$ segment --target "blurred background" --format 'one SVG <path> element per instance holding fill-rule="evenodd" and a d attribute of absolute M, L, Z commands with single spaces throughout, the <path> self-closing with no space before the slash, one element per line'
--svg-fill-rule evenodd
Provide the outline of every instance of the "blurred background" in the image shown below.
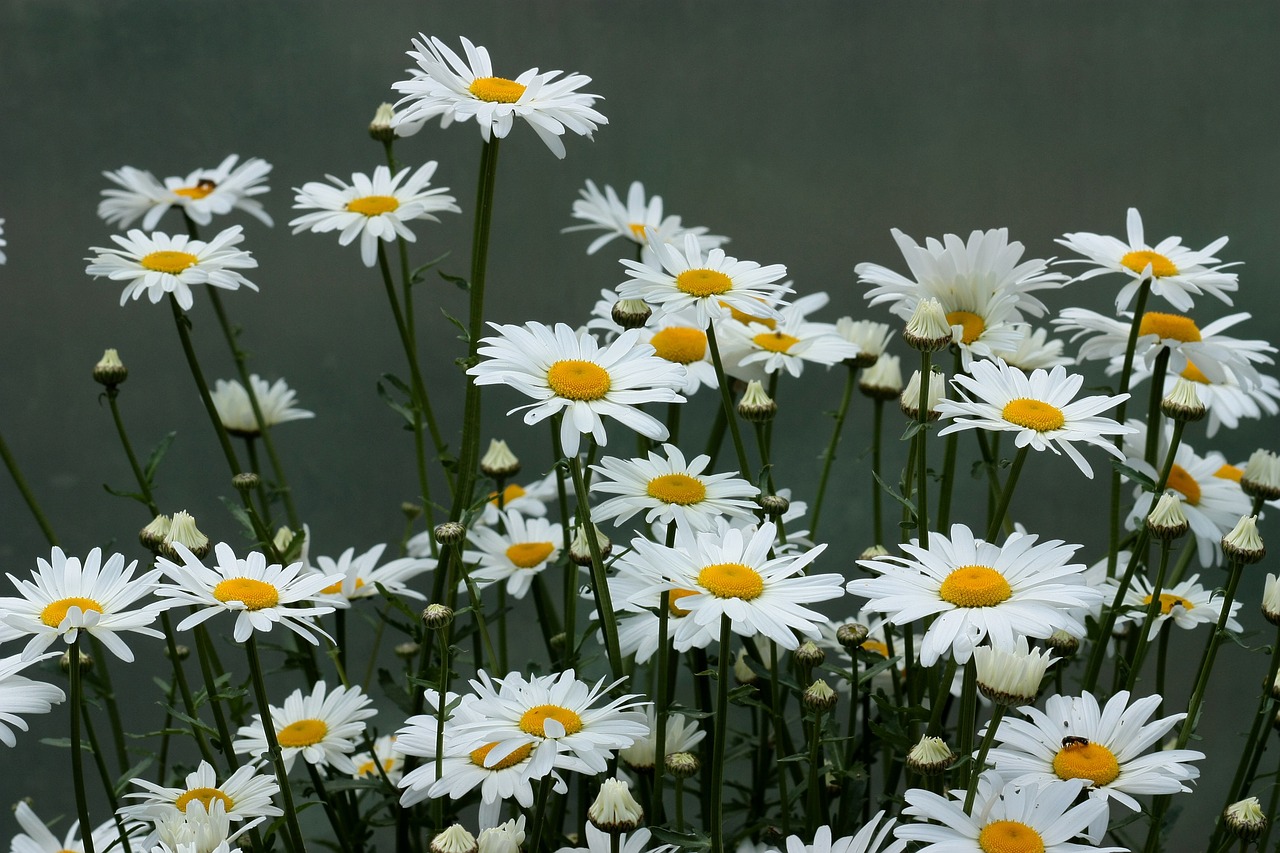
<path fill-rule="evenodd" d="M 293 186 L 380 165 L 383 151 L 365 133 L 375 109 L 407 75 L 409 40 L 422 31 L 457 47 L 460 34 L 490 48 L 497 74 L 513 77 L 530 66 L 586 73 L 609 121 L 592 141 L 570 136 L 561 162 L 519 123 L 502 149 L 489 270 L 489 320 L 583 323 L 600 290 L 621 282 L 620 241 L 587 258 L 588 234 L 560 234 L 586 178 L 620 189 L 639 178 L 685 221 L 731 237 L 730 255 L 788 266 L 798 294 L 827 290 L 832 303 L 817 319 L 890 317 L 866 308 L 852 268 L 862 260 L 905 269 L 888 229 L 919 237 L 1007 226 L 1033 258 L 1059 255 L 1054 238 L 1073 230 L 1123 235 L 1126 207 L 1141 209 L 1150 240 L 1177 233 L 1194 248 L 1229 234 L 1222 259 L 1243 262 L 1235 310 L 1206 297 L 1196 303 L 1199 324 L 1239 309 L 1255 315 L 1231 334 L 1273 339 L 1280 212 L 1279 105 L 1266 81 L 1280 79 L 1280 7 L 1273 3 L 922 3 L 816 2 L 785 6 L 760 2 L 406 2 L 125 0 L 109 3 L 10 0 L 0 5 L 0 201 L 8 261 L 1 269 L 0 430 L 71 554 L 99 545 L 142 557 L 135 540 L 146 510 L 101 488 L 133 486 L 91 369 L 106 347 L 117 347 L 131 373 L 120 402 L 140 454 L 173 430 L 178 435 L 158 475 L 161 507 L 191 511 L 212 539 L 242 540 L 220 497 L 235 500 L 164 305 L 119 304 L 120 286 L 84 275 L 85 258 L 114 232 L 94 215 L 107 170 L 129 165 L 166 177 L 216 165 L 230 152 L 274 163 L 265 204 L 275 228 L 237 214 L 216 224 L 244 223 L 260 291 L 223 295 L 257 374 L 286 378 L 315 418 L 273 432 L 303 515 L 313 531 L 313 555 L 400 539 L 400 503 L 417 497 L 410 438 L 374 392 L 380 374 L 406 372 L 379 278 L 332 235 L 289 235 Z M 415 264 L 451 251 L 441 269 L 466 274 L 480 134 L 469 123 L 426 130 L 396 146 L 405 164 L 440 161 L 434 184 L 451 187 L 464 213 L 416 226 Z M 1040 455 L 1028 467 L 1015 513 L 1034 533 L 1086 544 L 1080 558 L 1092 562 L 1105 544 L 1103 481 L 1087 482 L 1067 460 Z M 812 489 L 844 375 L 810 369 L 799 383 L 785 383 L 777 435 L 788 439 L 775 458 L 779 484 Z M 825 571 L 847 571 L 869 538 L 866 462 L 869 405 L 855 399 L 825 520 Z M 455 425 L 463 387 L 453 360 L 463 349 L 441 311 L 465 317 L 463 293 L 435 279 L 416 290 L 425 375 L 442 422 Z M 65 709 L 57 709 L 1 758 L 5 766 L 46 768 L 0 779 L 0 802 L 33 794 L 44 817 L 72 809 L 63 751 L 37 744 L 38 737 L 65 733 Z M 0 565 L 18 575 L 49 549 L 7 477 L 0 477 Z M 503 414 L 524 400 L 500 388 L 486 394 L 484 437 L 505 437 L 533 475 L 548 465 L 547 435 Z M 206 299 L 197 291 L 193 335 L 209 380 L 235 375 Z M 1274 421 L 1248 421 L 1213 442 L 1233 461 L 1277 441 Z M 1047 295 L 1052 310 L 1076 304 L 1110 313 L 1117 279 L 1106 277 Z M 703 396 L 690 404 L 686 449 L 696 452 L 716 400 Z M 117 667 L 117 678 L 137 679 L 145 719 L 158 715 L 149 679 Z M 1254 630 L 1260 575 L 1245 580 L 1245 623 Z M 157 644 L 137 639 L 140 657 L 160 667 Z M 613 429 L 610 451 L 630 452 L 631 436 Z M 1229 747 L 1238 721 L 1218 721 Z M 15 831 L 10 817 L 0 815 L 0 838 Z M 1195 798 L 1216 810 L 1216 793 Z M 1088 385 L 1105 383 L 1093 364 Z M 171 213 L 160 230 L 181 227 Z"/>

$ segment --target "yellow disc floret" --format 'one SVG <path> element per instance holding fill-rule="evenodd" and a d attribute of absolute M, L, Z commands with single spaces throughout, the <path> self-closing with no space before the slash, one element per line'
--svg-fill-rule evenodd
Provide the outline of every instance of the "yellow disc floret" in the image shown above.
<path fill-rule="evenodd" d="M 1171 614 L 1173 607 L 1180 606 L 1187 610 L 1194 609 L 1194 604 L 1186 598 L 1168 593 L 1162 593 L 1159 597 L 1161 613 L 1166 616 Z M 1149 605 L 1152 600 L 1152 596 L 1148 595 L 1143 598 L 1143 605 Z"/>
<path fill-rule="evenodd" d="M 704 500 L 707 494 L 705 485 L 697 479 L 685 474 L 673 473 L 654 478 L 647 484 L 647 495 L 668 504 L 674 504 L 684 506 L 695 504 Z"/>
<path fill-rule="evenodd" d="M 1046 848 L 1043 839 L 1035 829 L 1021 822 L 1009 820 L 998 820 L 987 824 L 981 831 L 977 839 L 979 847 L 984 853 L 1044 853 Z"/>
<path fill-rule="evenodd" d="M 687 294 L 697 297 L 706 297 L 723 294 L 731 290 L 733 286 L 732 279 L 723 273 L 716 270 L 704 269 L 690 269 L 679 274 L 676 278 L 676 285 L 678 289 Z"/>
<path fill-rule="evenodd" d="M 505 757 L 489 765 L 485 765 L 485 760 L 497 743 L 493 742 L 484 745 L 470 752 L 470 759 L 474 765 L 493 771 L 503 770 L 514 766 L 524 761 L 531 755 L 534 745 L 530 743 L 521 745 Z"/>
<path fill-rule="evenodd" d="M 1213 476 L 1233 481 L 1238 483 L 1241 482 L 1243 475 L 1243 470 L 1235 466 L 1229 464 L 1225 464 L 1218 469 Z"/>
<path fill-rule="evenodd" d="M 672 616 L 679 618 L 687 616 L 690 611 L 677 606 L 677 602 L 686 597 L 699 594 L 700 591 L 680 588 L 676 588 L 669 591 L 668 602 L 668 607 Z"/>
<path fill-rule="evenodd" d="M 345 205 L 347 211 L 370 217 L 392 212 L 398 209 L 399 201 L 395 196 L 375 195 L 353 199 Z"/>
<path fill-rule="evenodd" d="M 762 576 L 752 568 L 739 563 L 723 563 L 708 566 L 699 571 L 698 584 L 719 599 L 734 598 L 744 600 L 753 600 L 763 593 L 764 585 Z"/>
<path fill-rule="evenodd" d="M 81 612 L 94 611 L 103 613 L 103 605 L 92 599 L 81 597 L 69 597 L 52 602 L 43 608 L 40 618 L 46 626 L 57 628 L 66 617 L 69 609 L 74 606 L 80 608 Z"/>
<path fill-rule="evenodd" d="M 743 311 L 722 301 L 721 300 L 720 306 L 728 309 L 733 319 L 744 324 L 754 323 L 763 325 L 772 330 L 776 327 L 776 320 L 772 318 L 753 315 Z"/>
<path fill-rule="evenodd" d="M 1039 400 L 1028 398 L 1019 398 L 1011 401 L 1003 407 L 1002 414 L 1003 419 L 1011 423 L 1040 432 L 1045 432 L 1060 429 L 1065 425 L 1065 416 L 1061 409 Z"/>
<path fill-rule="evenodd" d="M 1120 769 L 1116 757 L 1107 747 L 1094 741 L 1082 744 L 1068 744 L 1059 751 L 1053 761 L 1054 772 L 1063 780 L 1078 779 L 1085 779 L 1098 786 L 1104 786 L 1117 779 Z"/>
<path fill-rule="evenodd" d="M 582 719 L 577 713 L 570 709 L 558 705 L 546 704 L 531 708 L 522 715 L 519 722 L 520 729 L 528 734 L 546 738 L 545 724 L 548 719 L 555 720 L 562 725 L 567 735 L 571 735 L 581 731 L 583 727 Z"/>
<path fill-rule="evenodd" d="M 139 262 L 144 267 L 150 270 L 175 275 L 196 264 L 198 260 L 196 256 L 186 252 L 165 250 L 152 252 L 142 257 Z"/>
<path fill-rule="evenodd" d="M 1211 381 L 1192 361 L 1188 360 L 1187 365 L 1181 373 L 1182 378 L 1201 384 L 1208 385 L 1213 383 Z"/>
<path fill-rule="evenodd" d="M 681 364 L 689 364 L 704 359 L 708 344 L 706 333 L 695 328 L 676 326 L 672 326 L 656 332 L 650 341 L 658 357 L 671 362 Z"/>
<path fill-rule="evenodd" d="M 483 77 L 474 79 L 468 88 L 469 92 L 480 100 L 488 102 L 509 104 L 518 102 L 526 90 L 526 86 L 509 79 L 500 77 Z"/>
<path fill-rule="evenodd" d="M 280 600 L 278 590 L 271 584 L 251 578 L 239 577 L 223 580 L 213 589 L 213 597 L 224 603 L 239 602 L 243 604 L 245 609 L 254 611 L 276 606 Z"/>
<path fill-rule="evenodd" d="M 1139 335 L 1156 335 L 1163 339 L 1170 339 L 1182 342 L 1198 342 L 1202 340 L 1202 335 L 1198 327 L 1192 319 L 1184 315 L 1158 312 L 1145 312 L 1142 318 L 1139 329 Z"/>
<path fill-rule="evenodd" d="M 324 721 L 312 718 L 299 720 L 289 724 L 278 732 L 277 739 L 280 746 L 298 748 L 315 745 L 321 742 L 328 733 L 328 726 Z"/>
<path fill-rule="evenodd" d="M 551 365 L 547 374 L 548 385 L 557 396 L 576 401 L 591 401 L 603 398 L 611 389 L 611 379 L 607 370 L 592 362 L 582 360 L 570 359 L 558 361 Z"/>
<path fill-rule="evenodd" d="M 762 349 L 772 352 L 785 353 L 789 351 L 792 346 L 799 342 L 798 338 L 778 331 L 756 335 L 752 338 L 753 342 Z"/>
<path fill-rule="evenodd" d="M 939 588 L 939 594 L 942 599 L 957 606 L 970 608 L 995 606 L 1009 599 L 1013 594 L 1008 582 L 1000 572 L 990 567 L 978 565 L 961 566 L 949 573 Z"/>
<path fill-rule="evenodd" d="M 1195 478 L 1187 472 L 1185 468 L 1175 463 L 1171 467 L 1166 486 L 1182 494 L 1185 501 L 1192 506 L 1198 506 L 1201 500 L 1201 487 Z"/>
<path fill-rule="evenodd" d="M 534 568 L 545 562 L 555 548 L 554 544 L 550 542 L 525 542 L 513 544 L 505 550 L 506 556 L 517 568 L 526 569 Z"/>
<path fill-rule="evenodd" d="M 958 310 L 947 313 L 946 318 L 948 325 L 962 327 L 961 344 L 970 344 L 977 340 L 986 329 L 985 322 L 982 317 L 969 311 Z"/>
<path fill-rule="evenodd" d="M 179 796 L 174 804 L 179 811 L 185 812 L 189 803 L 193 801 L 200 801 L 207 812 L 214 801 L 221 801 L 228 812 L 234 807 L 234 801 L 219 789 L 210 787 L 192 788 Z"/>
<path fill-rule="evenodd" d="M 516 484 L 510 484 L 503 489 L 501 505 L 504 507 L 510 504 L 515 500 L 525 495 L 526 493 L 525 489 Z M 495 507 L 499 506 L 498 492 L 490 492 L 490 503 Z"/>
<path fill-rule="evenodd" d="M 1156 252 L 1148 250 L 1141 250 L 1128 252 L 1120 260 L 1121 265 L 1140 275 L 1150 265 L 1153 276 L 1160 277 L 1177 276 L 1179 271 L 1177 267 L 1170 259 Z"/>
<path fill-rule="evenodd" d="M 178 188 L 171 190 L 174 194 L 193 200 L 200 200 L 210 195 L 217 186 L 216 182 L 210 179 L 201 179 L 194 186 Z"/>

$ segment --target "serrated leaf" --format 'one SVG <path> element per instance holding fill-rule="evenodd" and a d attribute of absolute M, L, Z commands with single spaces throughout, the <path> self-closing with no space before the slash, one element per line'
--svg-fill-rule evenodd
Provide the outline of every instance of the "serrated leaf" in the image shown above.
<path fill-rule="evenodd" d="M 102 486 L 104 490 L 113 496 L 131 499 L 139 502 L 146 506 L 148 503 L 144 496 L 136 492 L 129 492 L 116 489 L 103 482 Z"/>
<path fill-rule="evenodd" d="M 444 260 L 450 256 L 451 252 L 447 251 L 436 258 L 412 270 L 409 279 L 411 285 L 419 283 L 425 280 L 425 272 Z"/>
<path fill-rule="evenodd" d="M 887 484 L 878 474 L 873 472 L 873 476 L 884 492 L 907 509 L 914 516 L 916 513 L 916 508 L 914 502 L 904 497 Z"/>
<path fill-rule="evenodd" d="M 461 334 L 459 339 L 469 344 L 470 340 L 470 333 L 466 326 L 459 320 L 451 315 L 442 306 L 441 312 L 446 319 L 459 330 Z"/>
<path fill-rule="evenodd" d="M 398 387 L 404 386 L 400 381 L 389 374 L 384 374 L 381 380 L 375 383 L 376 392 L 388 407 L 402 416 L 408 428 L 414 428 L 416 419 L 413 408 L 395 399 L 383 384 L 384 380 Z M 407 395 L 407 389 L 400 388 L 405 391 Z"/>

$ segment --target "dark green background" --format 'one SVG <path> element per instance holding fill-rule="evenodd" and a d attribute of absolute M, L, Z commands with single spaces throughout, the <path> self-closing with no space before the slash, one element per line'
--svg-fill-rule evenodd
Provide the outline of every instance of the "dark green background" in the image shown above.
<path fill-rule="evenodd" d="M 379 280 L 331 235 L 288 235 L 292 186 L 377 166 L 382 156 L 363 128 L 408 65 L 409 39 L 422 30 L 456 46 L 460 34 L 490 48 L 498 74 L 513 76 L 531 65 L 585 72 L 610 122 L 592 142 L 569 137 L 567 160 L 558 161 L 521 125 L 502 149 L 490 276 L 492 320 L 582 322 L 597 292 L 622 280 L 612 247 L 586 259 L 587 236 L 558 234 L 585 178 L 622 187 L 637 177 L 686 220 L 732 237 L 731 254 L 788 266 L 799 292 L 827 289 L 833 297 L 827 316 L 869 316 L 851 270 L 865 259 L 905 268 L 887 232 L 894 225 L 917 237 L 1007 225 L 1034 257 L 1058 254 L 1052 239 L 1069 230 L 1122 234 L 1126 207 L 1140 207 L 1150 236 L 1178 233 L 1193 247 L 1230 234 L 1223 258 L 1243 262 L 1238 306 L 1256 318 L 1232 331 L 1243 337 L 1271 337 L 1280 181 L 1276 158 L 1279 7 L 1270 2 L 693 3 L 125 2 L 106 3 L 6 0 L 0 9 L 0 198 L 9 260 L 0 270 L 0 427 L 71 552 L 112 541 L 132 556 L 144 511 L 101 490 L 104 482 L 127 488 L 130 476 L 88 372 L 105 347 L 118 347 L 132 373 L 121 400 L 136 443 L 146 448 L 172 429 L 180 434 L 161 472 L 159 498 L 166 510 L 189 509 L 214 539 L 238 535 L 217 497 L 231 493 L 164 306 L 118 305 L 119 286 L 82 274 L 89 247 L 107 245 L 109 230 L 94 216 L 104 170 L 128 164 L 165 176 L 215 164 L 231 151 L 275 163 L 266 205 L 277 221 L 274 230 L 244 218 L 261 291 L 226 298 L 259 373 L 286 377 L 317 419 L 280 428 L 276 438 L 321 554 L 397 538 L 399 503 L 415 495 L 410 442 L 373 392 L 379 373 L 404 369 Z M 479 142 L 474 123 L 426 130 L 397 148 L 404 161 L 440 160 L 436 182 L 454 188 L 465 215 L 417 225 L 419 261 L 452 249 L 446 269 L 465 272 Z M 1016 513 L 1036 533 L 1087 543 L 1091 561 L 1104 534 L 1098 513 L 1075 510 L 1103 493 L 1064 460 L 1043 456 L 1029 464 Z M 780 437 L 800 436 L 777 459 L 782 483 L 811 484 L 841 380 L 814 371 L 784 395 Z M 867 542 L 865 478 L 851 461 L 866 447 L 865 403 L 859 400 L 824 526 L 834 545 L 822 563 L 840 571 Z M 460 397 L 455 334 L 436 308 L 463 315 L 461 293 L 435 282 L 418 291 L 429 382 L 443 411 Z M 11 774 L 0 800 L 34 792 L 50 814 L 68 790 L 61 769 L 66 756 L 26 736 L 0 763 L 46 772 Z M 0 482 L 0 560 L 7 571 L 26 572 L 46 547 L 8 481 Z M 546 434 L 501 415 L 521 400 L 500 389 L 487 395 L 485 435 L 505 436 L 533 471 L 546 464 Z M 197 297 L 194 335 L 211 378 L 233 373 L 206 302 Z M 1080 303 L 1106 312 L 1115 282 L 1102 278 L 1050 296 L 1051 308 Z M 1274 423 L 1252 421 L 1220 442 L 1231 459 L 1276 441 Z M 1261 672 L 1262 663 L 1229 651 L 1222 666 Z M 1202 323 L 1229 310 L 1207 297 L 1197 304 Z M 1253 628 L 1259 579 L 1249 579 L 1245 620 Z M 610 449 L 626 453 L 631 439 L 617 428 Z M 1214 810 L 1217 796 L 1206 791 L 1198 804 Z M 150 640 L 133 642 L 154 660 Z M 62 731 L 61 712 L 44 730 Z M 137 677 L 146 704 L 152 685 Z"/>

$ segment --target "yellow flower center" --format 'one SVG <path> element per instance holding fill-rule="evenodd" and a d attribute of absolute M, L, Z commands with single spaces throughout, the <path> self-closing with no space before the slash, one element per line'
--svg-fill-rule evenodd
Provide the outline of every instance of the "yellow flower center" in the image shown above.
<path fill-rule="evenodd" d="M 1021 822 L 1009 820 L 999 820 L 987 824 L 981 831 L 977 839 L 980 849 L 985 853 L 1044 853 L 1046 848 L 1043 839 L 1035 829 Z"/>
<path fill-rule="evenodd" d="M 1180 606 L 1187 610 L 1194 609 L 1194 604 L 1187 599 L 1176 595 L 1163 593 L 1159 596 L 1161 613 L 1166 616 L 1170 615 L 1174 606 Z M 1142 604 L 1147 605 L 1151 604 L 1152 596 L 1148 595 L 1144 597 Z"/>
<path fill-rule="evenodd" d="M 177 274 L 196 264 L 198 259 L 195 255 L 186 252 L 165 250 L 161 251 L 151 252 L 140 259 L 140 264 L 149 270 L 171 274 Z"/>
<path fill-rule="evenodd" d="M 965 344 L 971 344 L 981 336 L 986 328 L 983 318 L 978 315 L 968 311 L 959 310 L 950 312 L 946 316 L 947 324 L 953 326 L 958 325 L 962 327 L 961 342 Z"/>
<path fill-rule="evenodd" d="M 368 760 L 357 766 L 356 776 L 361 777 L 372 776 L 376 771 L 376 763 L 372 760 Z M 388 758 L 382 761 L 383 772 L 390 773 L 394 766 L 394 759 Z"/>
<path fill-rule="evenodd" d="M 755 316 L 740 310 L 722 301 L 720 305 L 728 309 L 733 319 L 744 324 L 755 323 L 763 325 L 770 329 L 776 329 L 776 320 L 772 318 Z"/>
<path fill-rule="evenodd" d="M 763 577 L 753 569 L 740 563 L 724 563 L 707 566 L 698 573 L 698 584 L 718 598 L 734 598 L 744 600 L 752 600 L 760 596 L 764 591 Z"/>
<path fill-rule="evenodd" d="M 479 99 L 487 102 L 512 104 L 518 102 L 527 88 L 523 85 L 509 79 L 500 77 L 484 77 L 474 79 L 468 88 L 470 93 Z"/>
<path fill-rule="evenodd" d="M 561 706 L 548 704 L 532 707 L 522 715 L 519 724 L 520 729 L 528 734 L 546 738 L 545 723 L 548 719 L 554 719 L 562 725 L 567 735 L 571 735 L 581 731 L 583 727 L 582 719 L 576 712 Z"/>
<path fill-rule="evenodd" d="M 555 546 L 550 542 L 526 542 L 514 544 L 506 549 L 506 556 L 517 568 L 528 569 L 534 568 L 544 563 L 553 551 Z"/>
<path fill-rule="evenodd" d="M 1192 361 L 1188 360 L 1186 368 L 1181 373 L 1181 377 L 1194 382 L 1208 385 L 1213 383 L 1211 381 Z"/>
<path fill-rule="evenodd" d="M 1140 274 L 1150 265 L 1154 276 L 1159 278 L 1178 275 L 1178 267 L 1165 256 L 1150 250 L 1141 250 L 1127 253 L 1120 260 L 1120 264 L 1136 273 Z"/>
<path fill-rule="evenodd" d="M 1140 335 L 1156 335 L 1163 339 L 1170 339 L 1182 342 L 1197 342 L 1202 340 L 1201 333 L 1194 321 L 1184 315 L 1156 312 L 1145 312 L 1142 318 L 1139 329 Z"/>
<path fill-rule="evenodd" d="M 204 807 L 207 813 L 213 801 L 217 800 L 222 802 L 229 813 L 233 809 L 234 801 L 222 791 L 216 788 L 206 787 L 201 787 L 188 790 L 177 798 L 174 805 L 181 811 L 185 812 L 189 804 L 193 801 L 199 801 Z"/>
<path fill-rule="evenodd" d="M 470 752 L 470 759 L 474 765 L 493 771 L 503 770 L 514 766 L 528 759 L 533 750 L 533 744 L 523 744 L 501 760 L 489 766 L 485 766 L 485 760 L 497 743 L 493 742 L 482 746 Z"/>
<path fill-rule="evenodd" d="M 1090 742 L 1085 744 L 1068 744 L 1059 751 L 1053 761 L 1054 772 L 1063 780 L 1078 779 L 1086 779 L 1099 786 L 1104 786 L 1117 779 L 1120 770 L 1116 757 L 1107 747 L 1097 743 Z"/>
<path fill-rule="evenodd" d="M 1239 483 L 1244 473 L 1242 469 L 1232 465 L 1227 464 L 1222 466 L 1215 472 L 1214 476 L 1220 478 L 1230 480 Z"/>
<path fill-rule="evenodd" d="M 271 584 L 251 578 L 238 577 L 223 580 L 213 589 L 213 596 L 219 601 L 226 603 L 235 601 L 243 604 L 246 609 L 254 611 L 276 606 L 279 600 L 278 590 Z"/>
<path fill-rule="evenodd" d="M 502 504 L 504 507 L 509 505 L 515 500 L 525 495 L 527 491 L 517 484 L 510 484 L 504 488 L 502 495 Z M 498 496 L 498 492 L 491 492 L 490 497 L 490 503 L 496 507 L 499 505 Z"/>
<path fill-rule="evenodd" d="M 643 223 L 637 223 L 630 223 L 628 227 L 634 239 L 638 242 L 644 243 L 646 237 L 646 230 L 647 226 Z"/>
<path fill-rule="evenodd" d="M 1009 599 L 1012 594 L 1010 585 L 1001 573 L 990 567 L 978 565 L 971 565 L 958 568 L 949 573 L 940 586 L 939 594 L 942 599 L 957 606 L 970 608 L 995 606 Z"/>
<path fill-rule="evenodd" d="M 395 196 L 374 195 L 354 199 L 346 204 L 346 210 L 369 217 L 375 216 L 395 211 L 399 206 L 399 201 Z"/>
<path fill-rule="evenodd" d="M 1029 398 L 1018 398 L 1005 405 L 1002 411 L 1003 419 L 1017 425 L 1040 432 L 1061 429 L 1065 423 L 1064 413 L 1056 407 L 1042 401 Z"/>
<path fill-rule="evenodd" d="M 321 590 L 322 594 L 339 594 L 342 590 L 343 582 L 340 581 Z M 358 577 L 355 582 L 355 589 L 358 590 L 366 585 L 364 580 Z"/>
<path fill-rule="evenodd" d="M 700 591 L 680 588 L 670 589 L 668 600 L 668 608 L 672 616 L 678 618 L 682 618 L 688 615 L 690 611 L 677 606 L 677 602 L 686 597 L 699 594 Z"/>
<path fill-rule="evenodd" d="M 1167 487 L 1174 489 L 1183 495 L 1184 500 L 1192 506 L 1198 506 L 1202 496 L 1200 484 L 1181 466 L 1175 463 L 1172 467 L 1168 478 Z"/>
<path fill-rule="evenodd" d="M 278 732 L 277 739 L 280 746 L 298 748 L 314 745 L 322 741 L 328 733 L 328 726 L 324 721 L 317 719 L 302 719 L 289 724 Z"/>
<path fill-rule="evenodd" d="M 665 503 L 685 506 L 698 503 L 706 498 L 706 489 L 702 482 L 685 474 L 673 473 L 655 478 L 648 483 L 647 490 L 648 495 Z"/>
<path fill-rule="evenodd" d="M 79 608 L 84 612 L 90 611 L 103 612 L 102 605 L 92 599 L 80 597 L 70 597 L 55 601 L 44 607 L 41 613 L 41 620 L 46 626 L 57 628 L 66 617 L 69 609 L 74 606 Z"/>
<path fill-rule="evenodd" d="M 202 179 L 197 182 L 195 186 L 178 188 L 171 191 L 175 194 L 194 200 L 203 199 L 213 192 L 217 185 L 212 179 Z"/>
<path fill-rule="evenodd" d="M 706 297 L 723 294 L 731 290 L 733 285 L 732 279 L 723 273 L 715 270 L 705 269 L 690 269 L 679 274 L 676 278 L 676 285 L 678 289 L 685 293 L 698 297 Z"/>
<path fill-rule="evenodd" d="M 861 647 L 862 649 L 880 656 L 887 659 L 889 656 L 889 651 L 886 643 L 876 640 L 869 639 L 864 641 Z"/>
<path fill-rule="evenodd" d="M 548 371 L 547 380 L 549 387 L 559 396 L 567 399 L 579 401 L 591 401 L 603 398 L 611 389 L 611 377 L 605 369 L 594 363 L 582 360 L 570 359 L 555 362 Z"/>
<path fill-rule="evenodd" d="M 752 340 L 758 346 L 765 350 L 780 353 L 786 353 L 795 344 L 799 342 L 798 338 L 786 334 L 779 331 L 775 331 L 754 336 Z"/>
<path fill-rule="evenodd" d="M 703 359 L 707 349 L 707 337 L 705 332 L 694 328 L 673 326 L 661 330 L 654 334 L 650 341 L 658 357 L 668 361 L 680 364 L 689 364 Z"/>

